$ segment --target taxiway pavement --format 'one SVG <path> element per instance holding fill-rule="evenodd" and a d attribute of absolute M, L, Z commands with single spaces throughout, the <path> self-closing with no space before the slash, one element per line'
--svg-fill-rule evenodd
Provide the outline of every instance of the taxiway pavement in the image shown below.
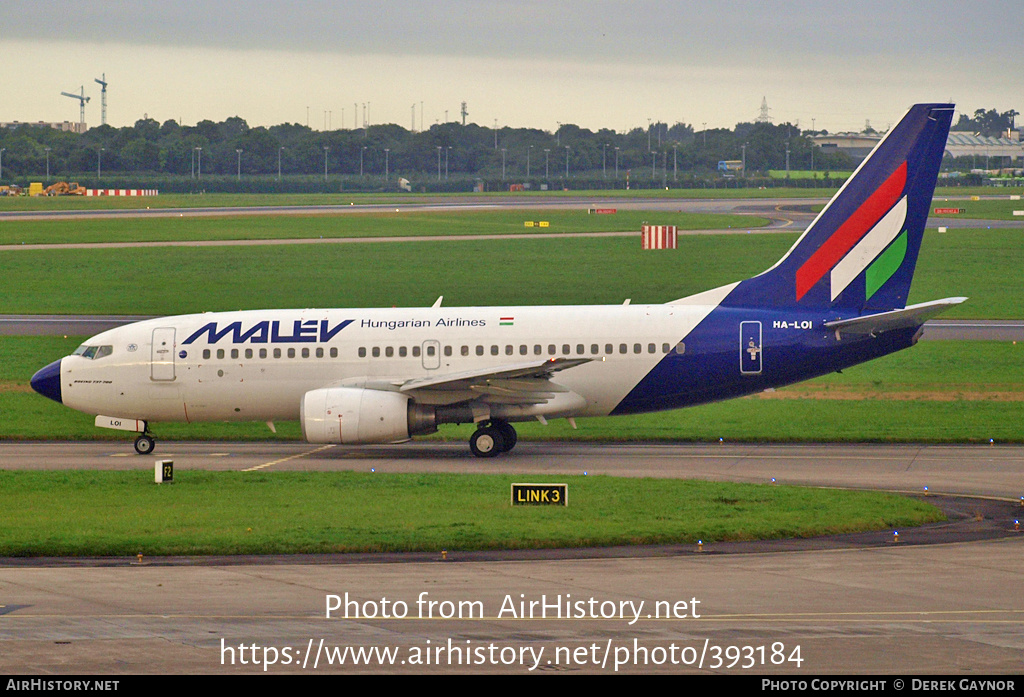
<path fill-rule="evenodd" d="M 0 672 L 21 674 L 258 673 L 286 673 L 679 673 L 785 674 L 807 678 L 826 674 L 949 675 L 973 678 L 990 674 L 1019 674 L 1024 640 L 1024 595 L 1018 589 L 1024 569 L 1024 537 L 1012 531 L 1012 520 L 999 520 L 1008 530 L 997 540 L 921 545 L 883 541 L 802 550 L 725 553 L 709 544 L 702 553 L 692 549 L 583 558 L 496 558 L 475 561 L 457 554 L 342 562 L 328 557 L 202 563 L 188 558 L 167 563 L 121 559 L 0 565 Z M 319 447 L 302 444 L 160 443 L 158 457 L 174 458 L 176 467 L 266 471 L 300 468 L 375 468 L 386 471 L 491 471 L 536 473 L 613 473 L 628 476 L 684 477 L 792 483 L 979 494 L 1014 506 L 1024 487 L 1024 448 L 1016 446 L 750 445 L 614 445 L 521 443 L 507 458 L 477 461 L 462 444 L 422 443 L 367 448 Z M 6 443 L 0 461 L 5 469 L 80 467 L 152 468 L 155 457 L 129 456 L 127 443 Z M 349 615 L 326 607 L 349 599 Z"/>

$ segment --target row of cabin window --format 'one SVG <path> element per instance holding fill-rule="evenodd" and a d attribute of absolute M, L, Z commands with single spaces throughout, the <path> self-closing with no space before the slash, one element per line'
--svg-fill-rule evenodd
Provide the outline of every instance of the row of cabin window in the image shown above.
<path fill-rule="evenodd" d="M 216 349 L 216 359 L 225 359 L 229 354 L 231 359 L 243 358 L 252 360 L 257 354 L 260 359 L 266 359 L 272 355 L 276 360 L 283 357 L 324 358 L 327 354 L 331 358 L 338 358 L 338 347 L 330 347 L 326 353 L 324 347 L 304 348 L 273 349 L 261 348 L 256 352 L 250 347 L 241 352 L 237 349 Z M 397 357 L 421 357 L 421 347 L 417 345 L 411 347 L 401 346 L 372 347 L 369 352 L 372 357 L 394 357 L 397 351 Z M 621 342 L 618 346 L 618 354 L 630 354 L 630 345 Z M 575 355 L 587 355 L 587 346 L 578 343 L 575 347 Z M 436 355 L 437 346 L 428 344 L 424 349 L 426 355 L 432 357 Z M 640 343 L 633 343 L 632 354 L 640 354 L 644 352 L 644 346 Z M 528 345 L 518 345 L 518 355 L 525 356 L 530 354 Z M 557 346 L 550 343 L 547 347 L 547 355 L 552 356 L 558 355 Z M 501 346 L 491 345 L 489 349 L 490 355 L 495 356 L 501 355 Z M 515 356 L 515 347 L 511 345 L 504 345 L 504 355 Z M 676 354 L 682 354 L 686 351 L 684 342 L 678 342 L 674 348 Z M 562 344 L 561 355 L 573 355 L 570 344 Z M 478 344 L 475 348 L 475 356 L 485 356 L 485 346 Z M 647 343 L 646 352 L 652 354 L 658 352 L 656 343 Z M 599 344 L 590 344 L 590 355 L 598 355 L 601 348 Z M 614 344 L 604 344 L 604 353 L 608 355 L 615 353 Z M 533 355 L 538 356 L 544 355 L 542 345 L 536 344 L 533 348 Z M 673 348 L 669 343 L 661 343 L 661 353 L 668 354 Z M 443 354 L 447 357 L 453 356 L 453 347 L 447 344 L 443 349 Z M 470 346 L 463 345 L 460 350 L 460 356 L 470 356 Z M 360 359 L 368 356 L 367 347 L 359 347 L 358 352 Z M 213 354 L 210 349 L 203 349 L 203 360 L 210 360 Z"/>
<path fill-rule="evenodd" d="M 253 348 L 246 348 L 242 354 L 245 359 L 252 359 L 256 354 L 261 359 L 267 359 L 271 355 L 277 359 L 282 358 L 285 354 L 289 358 L 295 358 L 298 354 L 303 358 L 309 358 L 313 356 L 320 358 L 326 357 L 324 347 L 318 347 L 311 351 L 310 347 L 303 347 L 297 352 L 296 348 L 289 348 L 284 351 L 280 348 L 271 349 L 261 348 L 255 353 Z M 237 359 L 241 356 L 238 348 L 229 350 L 230 359 Z M 216 354 L 217 359 L 224 359 L 228 354 L 225 349 L 217 349 Z M 338 358 L 338 347 L 331 347 L 328 355 L 332 358 Z M 203 359 L 211 359 L 211 349 L 203 349 Z"/>
<path fill-rule="evenodd" d="M 369 355 L 375 358 L 382 357 L 407 357 L 410 353 L 407 346 L 387 346 L 383 347 L 375 346 L 369 349 Z M 532 348 L 532 354 L 536 356 L 544 356 L 544 346 L 535 343 Z M 587 355 L 587 346 L 584 344 L 575 344 L 575 355 Z M 488 352 L 492 356 L 502 355 L 502 347 L 498 345 L 491 345 Z M 618 346 L 618 354 L 630 354 L 630 345 L 621 342 Z M 526 345 L 518 345 L 518 354 L 522 356 L 530 356 L 530 347 Z M 504 355 L 511 356 L 516 355 L 516 347 L 512 345 L 504 345 Z M 594 355 L 600 354 L 601 345 L 595 343 L 589 345 L 589 354 Z M 642 343 L 633 343 L 631 353 L 640 354 L 645 351 Z M 552 356 L 559 355 L 556 344 L 548 344 L 547 355 Z M 428 357 L 436 355 L 436 346 L 428 344 L 424 349 Z M 572 355 L 572 346 L 564 343 L 561 347 L 561 355 Z M 475 345 L 475 356 L 484 356 L 487 348 L 482 345 Z M 654 343 L 647 343 L 646 352 L 652 354 L 657 353 L 659 347 Z M 604 347 L 604 354 L 610 355 L 615 353 L 615 346 L 608 342 Z M 444 356 L 449 357 L 453 355 L 454 347 L 447 345 L 442 348 Z M 421 353 L 421 346 L 411 346 L 411 357 L 419 357 Z M 460 350 L 460 356 L 470 356 L 471 346 L 463 345 Z M 668 354 L 673 348 L 669 343 L 661 343 L 661 353 Z M 684 354 L 685 346 L 682 341 L 674 346 L 675 353 Z M 368 348 L 360 347 L 357 354 L 361 359 L 368 356 Z"/>

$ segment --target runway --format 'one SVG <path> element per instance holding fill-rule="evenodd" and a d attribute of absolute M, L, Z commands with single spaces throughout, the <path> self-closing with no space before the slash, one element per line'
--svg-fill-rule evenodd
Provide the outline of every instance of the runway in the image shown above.
<path fill-rule="evenodd" d="M 128 433 L 123 440 L 75 443 L 55 442 L 27 443 L 15 441 L 4 443 L 0 464 L 5 469 L 123 469 L 152 468 L 152 459 L 174 459 L 176 468 L 230 471 L 351 470 L 387 472 L 425 472 L 553 474 L 600 474 L 631 477 L 689 478 L 761 483 L 776 479 L 781 483 L 817 486 L 867 488 L 920 493 L 926 486 L 936 493 L 981 495 L 1015 500 L 1024 493 L 1024 446 L 996 445 L 738 444 L 603 444 L 579 442 L 522 442 L 507 456 L 496 459 L 474 458 L 464 442 L 415 441 L 396 445 L 323 446 L 294 442 L 220 443 L 158 441 L 157 450 L 150 457 L 136 456 Z"/>
<path fill-rule="evenodd" d="M 287 206 L 231 206 L 153 207 L 126 209 L 90 209 L 70 210 L 0 211 L 0 222 L 30 221 L 34 220 L 65 221 L 92 219 L 185 217 L 315 215 L 341 215 L 366 213 L 429 212 L 441 213 L 496 210 L 586 210 L 599 209 L 668 211 L 695 213 L 746 214 L 807 224 L 828 201 L 828 197 L 799 198 L 777 197 L 753 198 L 680 198 L 588 197 L 584 193 L 561 197 L 491 197 L 464 196 L 457 199 L 422 196 L 406 199 L 396 197 L 386 202 Z M 929 216 L 928 227 L 1022 227 L 1021 221 L 990 221 L 968 218 Z M 935 203 L 965 199 L 969 197 L 943 197 Z M 998 199 L 1004 197 L 992 196 L 984 199 Z"/>
<path fill-rule="evenodd" d="M 87 564 L 0 568 L 0 670 L 10 673 L 261 673 L 266 659 L 268 673 L 698 673 L 818 675 L 857 674 L 977 676 L 1019 673 L 1024 639 L 1024 596 L 1019 591 L 1024 545 L 1008 519 L 994 522 L 1008 528 L 1000 540 L 923 545 L 891 542 L 891 531 L 873 544 L 841 544 L 803 551 L 727 552 L 714 548 L 633 552 L 601 558 L 471 560 L 458 552 L 397 563 L 310 558 L 288 561 L 198 564 L 188 559 L 170 565 L 122 558 Z M 367 448 L 320 447 L 303 444 L 162 443 L 157 454 L 184 470 L 198 467 L 259 472 L 304 468 L 428 471 L 619 474 L 626 476 L 684 477 L 896 489 L 918 491 L 973 493 L 1015 501 L 1024 489 L 1024 448 L 1016 446 L 616 445 L 522 443 L 507 457 L 486 463 L 472 457 L 463 444 L 418 443 Z M 126 443 L 6 443 L 1 457 L 4 468 L 152 468 L 154 458 L 129 455 Z M 347 601 L 349 610 L 327 613 L 327 606 Z M 984 524 L 979 513 L 960 524 Z"/>

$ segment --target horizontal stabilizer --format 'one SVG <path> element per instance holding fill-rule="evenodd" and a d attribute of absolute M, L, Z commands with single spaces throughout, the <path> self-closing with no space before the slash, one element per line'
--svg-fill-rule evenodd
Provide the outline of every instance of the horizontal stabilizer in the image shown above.
<path fill-rule="evenodd" d="M 838 334 L 857 335 L 875 335 L 882 332 L 919 326 L 928 319 L 944 311 L 965 301 L 967 297 L 953 297 L 909 306 L 901 309 L 846 319 L 842 319 L 825 322 L 824 327 L 835 330 Z"/>

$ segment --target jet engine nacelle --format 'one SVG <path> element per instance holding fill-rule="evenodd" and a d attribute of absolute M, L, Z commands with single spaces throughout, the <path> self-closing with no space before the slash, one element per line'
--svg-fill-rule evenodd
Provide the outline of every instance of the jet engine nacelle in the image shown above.
<path fill-rule="evenodd" d="M 432 410 L 427 411 L 419 405 L 411 404 L 408 396 L 398 392 L 356 388 L 339 387 L 313 390 L 302 396 L 301 421 L 304 438 L 311 443 L 331 443 L 354 444 L 385 443 L 406 440 L 413 434 L 436 430 Z"/>

